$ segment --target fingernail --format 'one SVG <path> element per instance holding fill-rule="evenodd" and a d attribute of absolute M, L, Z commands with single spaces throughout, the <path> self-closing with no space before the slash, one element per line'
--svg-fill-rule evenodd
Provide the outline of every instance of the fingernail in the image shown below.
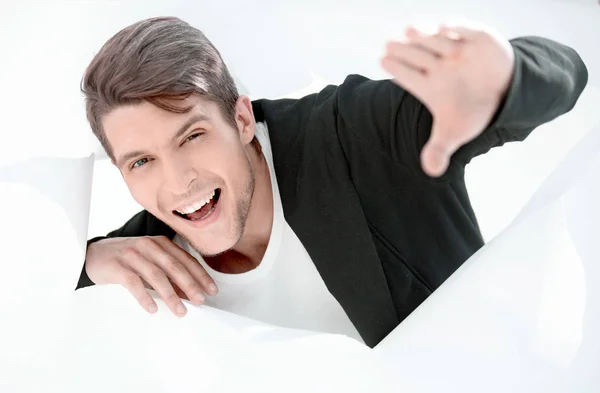
<path fill-rule="evenodd" d="M 203 302 L 205 299 L 204 295 L 200 292 L 196 292 L 193 296 L 195 300 L 199 302 Z"/>
<path fill-rule="evenodd" d="M 218 290 L 217 286 L 214 284 L 210 284 L 208 290 L 209 288 L 209 290 L 212 294 L 216 294 Z"/>
<path fill-rule="evenodd" d="M 177 307 L 176 310 L 177 313 L 181 315 L 184 315 L 186 312 L 187 311 L 184 305 L 180 303 Z"/>
<path fill-rule="evenodd" d="M 157 306 L 154 304 L 150 304 L 147 309 L 149 313 L 153 313 L 157 312 Z"/>

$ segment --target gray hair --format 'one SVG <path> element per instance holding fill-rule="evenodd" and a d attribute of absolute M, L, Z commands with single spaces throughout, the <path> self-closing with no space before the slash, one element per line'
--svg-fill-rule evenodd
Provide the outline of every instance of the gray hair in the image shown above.
<path fill-rule="evenodd" d="M 102 128 L 102 117 L 117 107 L 147 101 L 170 112 L 187 113 L 191 108 L 176 104 L 193 94 L 197 94 L 216 103 L 227 121 L 235 127 L 235 105 L 239 96 L 235 83 L 226 66 L 219 52 L 200 30 L 177 18 L 171 17 L 160 17 L 143 20 L 125 28 L 108 40 L 91 62 L 85 72 L 81 85 L 81 89 L 85 96 L 86 114 L 93 132 L 100 142 L 110 158 L 114 159 L 113 151 Z"/>

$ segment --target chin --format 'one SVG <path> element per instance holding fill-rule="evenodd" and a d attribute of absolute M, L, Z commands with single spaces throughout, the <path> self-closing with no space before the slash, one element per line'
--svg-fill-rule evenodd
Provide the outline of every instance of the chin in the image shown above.
<path fill-rule="evenodd" d="M 207 242 L 190 241 L 190 243 L 194 249 L 198 251 L 203 257 L 213 257 L 221 255 L 232 249 L 238 241 L 225 241 L 222 237 L 218 243 L 207 241 Z M 208 243 L 212 245 L 212 247 L 200 247 L 199 243 L 207 244 Z"/>
<path fill-rule="evenodd" d="M 241 233 L 228 225 L 217 225 L 212 228 L 206 230 L 206 232 L 202 231 L 185 231 L 184 234 L 186 238 L 193 248 L 199 252 L 202 256 L 211 257 L 220 255 L 229 251 L 237 245 L 241 238 Z M 226 224 L 224 221 L 219 224 Z"/>

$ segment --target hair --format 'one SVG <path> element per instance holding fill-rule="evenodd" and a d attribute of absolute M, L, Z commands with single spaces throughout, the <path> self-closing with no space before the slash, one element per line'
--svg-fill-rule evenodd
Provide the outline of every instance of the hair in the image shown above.
<path fill-rule="evenodd" d="M 86 70 L 81 83 L 81 91 L 85 94 L 86 115 L 93 132 L 110 158 L 114 159 L 113 151 L 102 127 L 102 118 L 112 110 L 120 106 L 135 104 L 147 101 L 165 110 L 176 113 L 187 113 L 192 106 L 185 107 L 176 103 L 196 94 L 217 104 L 226 121 L 235 128 L 235 106 L 239 95 L 235 83 L 226 66 L 219 52 L 200 30 L 175 17 L 158 17 L 140 21 L 123 29 L 107 41 L 93 59 Z"/>

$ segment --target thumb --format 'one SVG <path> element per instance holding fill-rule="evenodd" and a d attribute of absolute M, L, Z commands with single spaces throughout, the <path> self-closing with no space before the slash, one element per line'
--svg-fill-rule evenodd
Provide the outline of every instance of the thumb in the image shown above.
<path fill-rule="evenodd" d="M 457 143 L 453 140 L 452 133 L 434 120 L 434 121 L 430 138 L 423 148 L 421 154 L 421 161 L 424 172 L 431 177 L 438 177 L 444 174 L 448 167 L 452 155 L 456 149 Z"/>

